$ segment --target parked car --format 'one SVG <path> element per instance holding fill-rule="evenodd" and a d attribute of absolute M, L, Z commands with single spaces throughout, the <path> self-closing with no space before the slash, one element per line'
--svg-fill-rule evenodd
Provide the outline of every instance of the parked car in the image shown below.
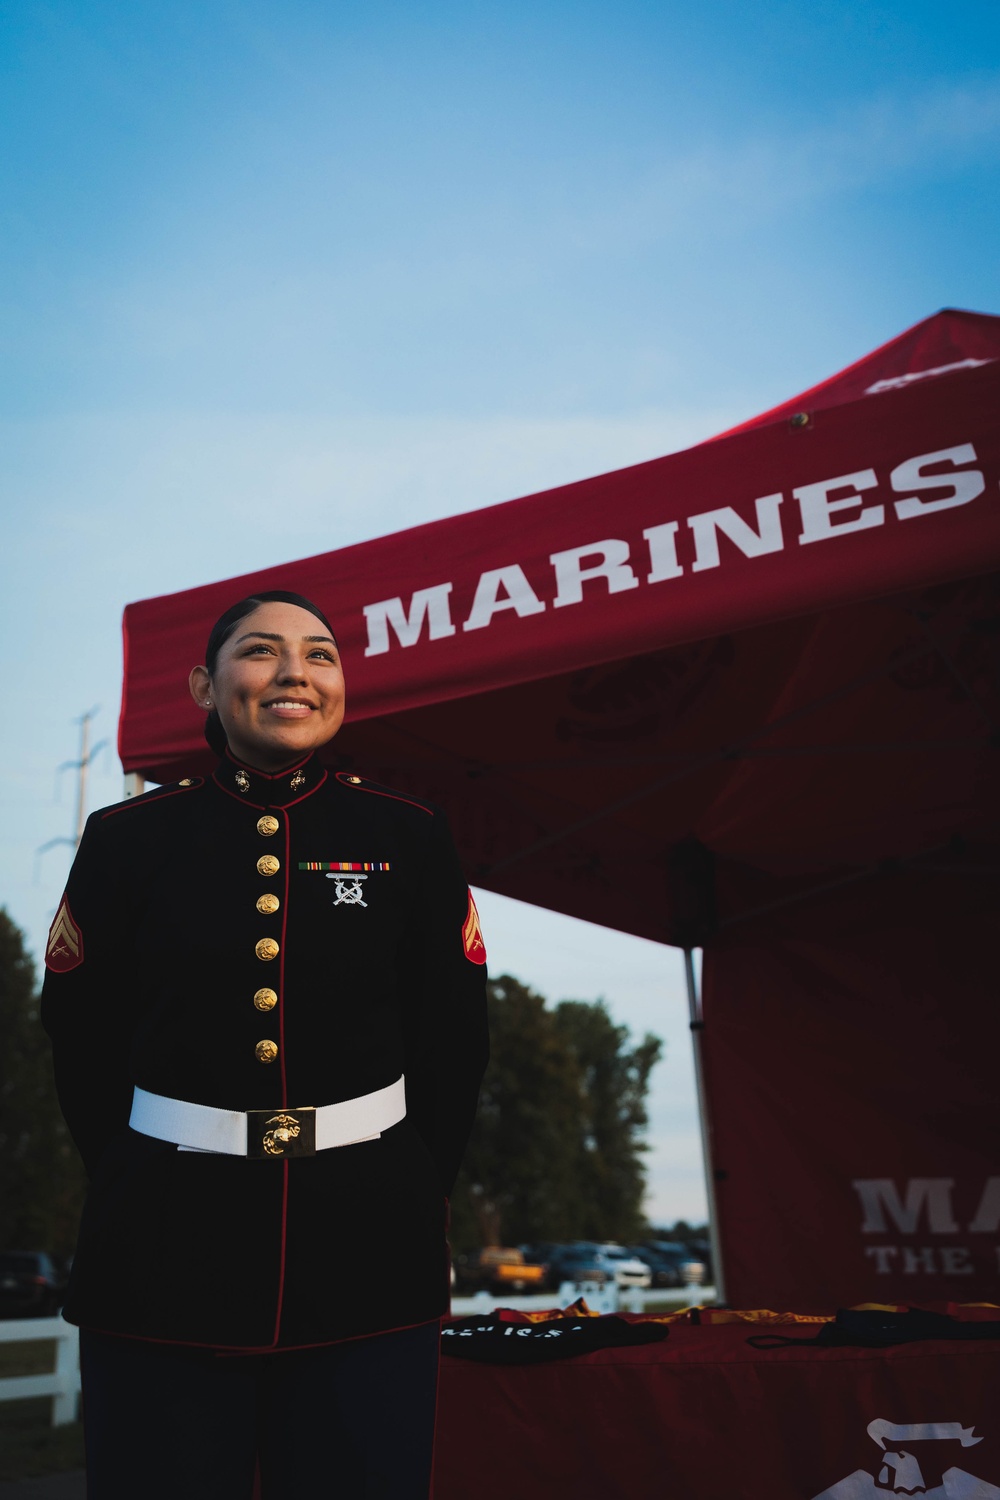
<path fill-rule="evenodd" d="M 705 1280 L 709 1282 L 712 1278 L 712 1262 L 710 1241 L 698 1239 L 690 1241 L 687 1247 L 689 1254 L 689 1259 L 694 1262 L 699 1262 L 703 1264 L 705 1271 Z"/>
<path fill-rule="evenodd" d="M 616 1244 L 602 1244 L 597 1247 L 597 1252 L 601 1258 L 602 1263 L 608 1267 L 611 1277 L 620 1288 L 636 1287 L 647 1290 L 652 1284 L 652 1275 L 650 1265 L 629 1248 Z"/>
<path fill-rule="evenodd" d="M 705 1266 L 690 1247 L 679 1242 L 658 1241 L 636 1247 L 636 1253 L 648 1261 L 652 1274 L 652 1286 L 657 1287 L 681 1287 L 693 1281 L 705 1279 Z M 696 1275 L 689 1271 L 688 1266 L 696 1266 L 700 1269 Z"/>
<path fill-rule="evenodd" d="M 0 1318 L 51 1316 L 61 1306 L 64 1294 L 64 1283 L 47 1253 L 35 1251 L 0 1251 Z"/>
<path fill-rule="evenodd" d="M 548 1287 L 556 1291 L 565 1282 L 592 1282 L 602 1285 L 612 1277 L 607 1262 L 603 1262 L 592 1246 L 585 1245 L 553 1246 L 553 1252 L 549 1262 Z"/>
<path fill-rule="evenodd" d="M 651 1269 L 653 1287 L 679 1287 L 685 1283 L 681 1267 L 690 1257 L 688 1250 L 683 1244 L 677 1242 L 661 1241 L 644 1243 L 635 1247 L 635 1253 L 648 1261 Z"/>
<path fill-rule="evenodd" d="M 486 1247 L 480 1250 L 458 1258 L 454 1267 L 458 1287 L 463 1290 L 486 1290 L 496 1296 L 508 1292 L 519 1293 L 544 1290 L 549 1268 L 544 1264 L 528 1264 L 521 1250 L 514 1248 Z"/>
<path fill-rule="evenodd" d="M 639 1245 L 639 1255 L 647 1257 L 654 1268 L 654 1287 L 682 1287 L 708 1280 L 708 1265 L 697 1249 L 678 1241 L 655 1241 L 648 1245 Z"/>
<path fill-rule="evenodd" d="M 636 1248 L 635 1253 L 643 1258 L 650 1267 L 651 1275 L 651 1284 L 653 1288 L 673 1288 L 684 1284 L 681 1268 L 682 1262 L 675 1257 L 641 1246 Z"/>
<path fill-rule="evenodd" d="M 566 1247 L 554 1242 L 532 1242 L 530 1243 L 523 1243 L 518 1246 L 524 1257 L 526 1263 L 531 1264 L 549 1265 L 553 1257 Z"/>
<path fill-rule="evenodd" d="M 710 1241 L 702 1238 L 692 1238 L 679 1241 L 662 1239 L 654 1234 L 645 1244 L 650 1248 L 661 1248 L 666 1253 L 675 1254 L 683 1261 L 703 1264 L 706 1280 L 711 1280 L 712 1272 L 712 1262 Z"/>

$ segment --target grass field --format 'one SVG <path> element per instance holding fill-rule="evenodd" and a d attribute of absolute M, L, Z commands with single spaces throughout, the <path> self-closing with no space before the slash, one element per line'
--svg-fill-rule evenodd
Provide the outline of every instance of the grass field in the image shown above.
<path fill-rule="evenodd" d="M 84 1467 L 83 1430 L 79 1422 L 55 1428 L 51 1426 L 51 1398 L 42 1398 L 0 1402 L 0 1481 L 14 1480 Z M 0 1379 L 44 1373 L 54 1368 L 55 1342 L 37 1342 L 0 1344 Z"/>

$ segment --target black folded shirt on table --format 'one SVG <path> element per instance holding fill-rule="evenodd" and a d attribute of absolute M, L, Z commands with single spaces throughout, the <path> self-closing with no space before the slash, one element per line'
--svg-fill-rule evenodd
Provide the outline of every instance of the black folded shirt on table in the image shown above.
<path fill-rule="evenodd" d="M 670 1329 L 665 1325 L 652 1323 L 632 1323 L 613 1315 L 581 1318 L 572 1316 L 534 1323 L 522 1323 L 502 1319 L 500 1313 L 458 1319 L 443 1325 L 441 1346 L 443 1354 L 475 1361 L 502 1364 L 538 1363 L 580 1356 L 602 1348 L 655 1343 L 667 1338 Z"/>

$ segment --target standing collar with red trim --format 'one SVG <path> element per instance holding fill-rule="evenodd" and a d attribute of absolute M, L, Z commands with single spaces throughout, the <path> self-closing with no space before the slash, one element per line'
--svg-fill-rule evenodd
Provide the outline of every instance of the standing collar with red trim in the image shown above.
<path fill-rule="evenodd" d="M 212 779 L 226 793 L 250 807 L 265 808 L 290 806 L 315 792 L 327 780 L 327 772 L 312 753 L 303 756 L 300 760 L 276 773 L 267 773 L 238 761 L 228 749 L 215 770 Z"/>

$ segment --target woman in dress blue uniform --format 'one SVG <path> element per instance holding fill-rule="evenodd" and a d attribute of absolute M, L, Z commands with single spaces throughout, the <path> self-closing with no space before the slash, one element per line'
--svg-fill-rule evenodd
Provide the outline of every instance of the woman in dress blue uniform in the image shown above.
<path fill-rule="evenodd" d="M 247 1500 L 258 1454 L 265 1500 L 333 1495 L 417 1500 L 428 1492 L 440 1318 L 448 1307 L 447 1200 L 468 1138 L 487 1055 L 484 953 L 478 921 L 442 812 L 406 794 L 324 766 L 315 754 L 342 725 L 345 687 L 333 631 L 318 608 L 296 594 L 270 590 L 236 604 L 219 619 L 190 684 L 221 760 L 213 775 L 162 787 L 91 816 L 48 940 L 42 1018 L 51 1037 L 60 1102 L 91 1179 L 65 1312 L 80 1327 L 90 1500 L 137 1496 Z"/>

